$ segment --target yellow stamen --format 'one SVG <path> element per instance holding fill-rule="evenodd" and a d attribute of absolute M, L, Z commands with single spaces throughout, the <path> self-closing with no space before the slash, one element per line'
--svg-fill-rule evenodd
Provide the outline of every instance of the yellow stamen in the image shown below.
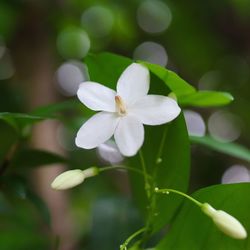
<path fill-rule="evenodd" d="M 119 115 L 126 115 L 127 113 L 126 107 L 125 104 L 120 96 L 117 95 L 116 97 L 115 95 L 115 99 L 116 105 Z"/>

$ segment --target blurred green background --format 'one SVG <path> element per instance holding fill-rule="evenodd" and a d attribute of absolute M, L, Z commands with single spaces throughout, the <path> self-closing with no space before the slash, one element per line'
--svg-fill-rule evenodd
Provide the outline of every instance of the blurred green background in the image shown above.
<path fill-rule="evenodd" d="M 80 114 L 88 115 L 75 96 L 79 83 L 89 78 L 84 59 L 88 53 L 107 51 L 165 66 L 177 73 L 200 90 L 214 90 L 230 92 L 235 98 L 234 102 L 226 108 L 212 109 L 191 109 L 184 111 L 190 134 L 198 135 L 208 134 L 223 142 L 238 142 L 250 147 L 250 118 L 249 114 L 250 100 L 250 4 L 248 0 L 195 1 L 133 0 L 105 0 L 101 1 L 87 0 L 32 0 L 0 0 L 0 112 L 30 112 L 41 106 L 59 102 L 68 101 L 68 108 L 63 114 L 62 122 L 38 128 L 33 134 L 30 126 L 22 127 L 21 150 L 30 150 L 30 145 L 67 156 L 70 160 L 67 168 L 85 168 L 95 164 L 104 166 L 109 162 L 122 160 L 111 144 L 108 148 L 89 151 L 79 150 L 74 145 L 74 137 L 77 130 L 83 122 Z M 37 179 L 42 179 L 50 167 L 43 167 L 42 173 L 34 170 L 39 164 L 32 164 L 32 151 L 27 151 L 22 164 L 11 164 L 11 168 L 5 169 L 6 156 L 12 150 L 11 146 L 17 139 L 16 131 L 4 121 L 0 121 L 0 159 L 2 163 L 0 170 L 1 178 L 0 189 L 0 248 L 4 250 L 41 249 L 66 249 L 112 250 L 117 248 L 122 241 L 141 224 L 141 219 L 131 202 L 127 178 L 124 172 L 106 174 L 90 180 L 66 194 L 61 195 L 57 206 L 53 206 L 50 199 L 43 198 L 52 194 L 39 190 Z M 214 152 L 195 144 L 192 148 L 193 155 L 192 159 L 190 191 L 213 184 L 250 181 L 249 163 Z M 60 210 L 70 215 L 67 222 Z M 56 215 L 57 223 L 51 225 Z M 51 144 L 52 136 L 57 142 Z M 52 131 L 46 138 L 47 130 Z M 42 166 L 47 162 L 41 161 Z"/>

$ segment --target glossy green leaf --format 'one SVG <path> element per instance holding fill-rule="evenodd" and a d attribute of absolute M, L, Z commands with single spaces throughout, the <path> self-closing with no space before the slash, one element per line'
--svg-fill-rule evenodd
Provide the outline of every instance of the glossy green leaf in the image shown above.
<path fill-rule="evenodd" d="M 68 161 L 63 157 L 57 154 L 47 151 L 32 149 L 28 149 L 30 150 L 23 150 L 17 153 L 12 162 L 13 167 L 22 168 L 30 168 L 42 166 L 57 163 L 64 163 Z"/>
<path fill-rule="evenodd" d="M 110 53 L 105 52 L 97 55 L 89 55 L 85 60 L 86 64 L 87 64 L 90 77 L 91 81 L 95 81 L 99 83 L 103 84 L 113 89 L 117 89 L 116 88 L 117 81 L 121 74 L 128 65 L 132 63 L 132 60 L 126 57 L 121 56 Z"/>
<path fill-rule="evenodd" d="M 190 136 L 190 141 L 194 144 L 198 144 L 204 146 L 205 146 L 211 149 L 219 152 L 224 153 L 230 156 L 236 157 L 243 160 L 250 162 L 250 150 L 243 146 L 235 143 L 225 143 L 212 138 L 213 137 L 208 136 L 200 137 L 194 136 Z"/>
<path fill-rule="evenodd" d="M 193 93 L 196 91 L 194 87 L 189 84 L 175 73 L 175 72 L 172 71 L 162 67 L 159 65 L 149 63 L 145 62 L 140 62 L 144 65 L 154 74 L 158 77 L 168 86 L 170 90 L 174 92 L 177 97 L 184 95 L 188 95 Z"/>
<path fill-rule="evenodd" d="M 179 98 L 178 99 L 178 103 L 179 103 L 183 106 L 188 106 L 203 107 L 222 106 L 226 105 L 233 101 L 234 97 L 233 99 L 232 95 L 226 92 L 206 91 L 200 91 L 188 95 L 182 96 Z"/>
<path fill-rule="evenodd" d="M 169 124 L 156 127 L 147 127 L 145 135 L 145 141 L 142 150 L 148 171 L 154 179 L 154 186 L 161 188 L 166 187 L 178 189 L 183 191 L 187 190 L 189 178 L 190 153 L 189 145 L 189 141 L 183 115 L 180 115 L 178 118 Z M 173 216 L 176 210 L 181 203 L 181 199 L 176 199 L 171 201 L 166 199 L 160 199 L 159 196 L 155 196 L 155 211 L 149 211 L 149 216 L 152 221 L 155 231 L 156 231 L 168 223 Z M 135 198 L 139 206 L 146 216 L 147 213 L 148 201 L 145 194 L 143 178 L 137 174 L 131 174 L 130 175 Z M 137 168 L 141 168 L 140 157 L 136 156 L 128 159 L 130 166 Z"/>
<path fill-rule="evenodd" d="M 211 249 L 222 250 L 226 249 L 235 250 L 246 250 L 250 249 L 250 241 L 249 237 L 245 240 L 236 240 L 229 237 L 219 231 L 210 218 L 201 212 L 200 208 L 190 201 L 186 200 L 183 206 L 173 224 L 169 232 L 156 248 L 156 250 L 170 250 L 174 249 L 183 250 L 195 250 L 199 249 L 206 250 L 213 250 Z M 250 203 L 250 183 L 245 183 L 243 184 L 217 185 L 202 189 L 196 192 L 193 196 L 194 197 L 201 202 L 207 202 L 215 208 L 219 210 L 224 210 L 238 219 L 244 226 L 249 233 L 250 231 L 250 215 L 249 211 Z M 165 199 L 173 201 L 176 197 L 175 193 L 174 194 L 166 195 Z"/>

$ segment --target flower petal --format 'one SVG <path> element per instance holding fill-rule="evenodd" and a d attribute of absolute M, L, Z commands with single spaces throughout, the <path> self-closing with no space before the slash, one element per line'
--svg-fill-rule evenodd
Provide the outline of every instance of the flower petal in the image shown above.
<path fill-rule="evenodd" d="M 117 94 L 122 97 L 122 98 L 128 106 L 129 105 L 133 104 L 135 102 L 139 99 L 147 94 L 149 90 L 149 84 L 150 80 L 149 73 L 148 69 L 140 64 L 134 63 L 133 63 L 125 69 L 125 70 L 120 77 L 117 84 Z"/>
<path fill-rule="evenodd" d="M 81 83 L 77 92 L 77 95 L 79 99 L 84 105 L 93 110 L 98 111 L 104 111 L 115 112 L 116 108 L 115 103 L 115 99 L 116 93 L 115 91 L 100 84 L 95 82 L 88 82 L 90 81 Z"/>
<path fill-rule="evenodd" d="M 150 125 L 158 125 L 166 123 L 171 121 L 176 118 L 179 114 L 181 110 L 177 103 L 174 99 L 168 97 L 157 95 L 147 95 L 138 101 L 129 109 L 129 113 L 130 113 L 137 117 L 143 124 Z"/>
<path fill-rule="evenodd" d="M 114 137 L 117 145 L 121 153 L 126 156 L 132 156 L 136 154 L 139 149 L 142 145 L 144 140 L 144 129 L 142 123 L 136 118 L 132 116 L 125 116 L 120 119 L 120 120 L 118 125 L 115 131 Z"/>
<path fill-rule="evenodd" d="M 75 142 L 77 146 L 83 148 L 87 149 L 91 149 L 96 147 L 108 140 L 114 133 L 114 132 L 120 118 L 113 113 L 104 112 L 100 112 L 91 117 L 87 122 L 85 122 L 79 130 L 76 137 Z"/>

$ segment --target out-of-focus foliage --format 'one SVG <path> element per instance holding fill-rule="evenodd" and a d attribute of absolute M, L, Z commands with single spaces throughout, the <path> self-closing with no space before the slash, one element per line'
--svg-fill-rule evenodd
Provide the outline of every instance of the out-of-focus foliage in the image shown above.
<path fill-rule="evenodd" d="M 250 6 L 247 0 L 215 1 L 175 1 L 155 0 L 131 1 L 97 0 L 47 1 L 1 0 L 0 5 L 0 219 L 0 249 L 9 250 L 34 249 L 49 249 L 57 239 L 52 233 L 48 209 L 45 203 L 35 192 L 30 180 L 32 176 L 32 170 L 44 164 L 67 163 L 68 168 L 87 168 L 94 165 L 101 166 L 110 164 L 101 159 L 96 150 L 89 151 L 77 149 L 73 142 L 77 130 L 92 113 L 76 100 L 74 95 L 80 81 L 91 79 L 115 89 L 117 79 L 126 66 L 132 62 L 132 58 L 146 65 L 151 72 L 151 92 L 167 95 L 173 91 L 182 108 L 191 108 L 203 115 L 207 129 L 207 135 L 200 137 L 187 136 L 187 131 L 182 115 L 173 123 L 155 128 L 147 127 L 143 150 L 149 172 L 158 171 L 154 184 L 160 187 L 167 186 L 185 191 L 194 190 L 213 184 L 220 184 L 223 172 L 232 165 L 241 164 L 249 168 L 250 126 L 249 108 L 250 104 L 249 52 L 250 40 L 249 34 Z M 156 249 L 167 249 L 174 244 L 183 250 L 187 245 L 190 249 L 200 248 L 203 241 L 206 227 L 209 233 L 209 239 L 205 249 L 215 249 L 218 244 L 227 244 L 233 249 L 248 249 L 248 241 L 241 243 L 235 242 L 223 236 L 214 228 L 206 217 L 192 205 L 173 195 L 160 198 L 156 196 L 157 209 L 148 212 L 143 180 L 137 173 L 129 174 L 135 200 L 126 194 L 128 184 L 123 172 L 117 175 L 105 174 L 85 182 L 83 186 L 72 190 L 70 207 L 77 227 L 78 249 L 105 249 L 109 250 L 118 249 L 120 244 L 132 233 L 140 227 L 148 216 L 154 221 L 155 232 L 168 223 L 174 222 L 173 228 Z M 217 208 L 224 209 L 239 217 L 249 231 L 249 216 L 247 211 L 249 184 L 239 184 L 227 186 L 220 185 L 200 190 L 193 195 L 199 199 L 213 203 Z M 33 125 L 48 119 L 61 121 L 57 135 L 58 141 L 67 155 L 63 157 L 49 151 L 33 149 L 30 143 Z M 43 65 L 50 65 L 50 75 L 42 80 L 56 78 L 56 86 L 50 87 L 60 96 L 61 102 L 40 107 L 32 104 L 32 88 L 36 88 L 37 72 L 41 69 L 43 76 L 48 74 Z M 236 142 L 225 143 L 217 140 L 211 131 L 216 131 L 229 138 L 236 128 L 232 126 L 233 120 L 221 118 L 216 124 L 211 118 L 215 111 L 214 107 L 235 115 L 240 136 Z M 135 57 L 135 48 L 147 41 L 153 42 L 163 47 L 164 55 L 149 47 L 140 55 Z M 161 231 L 149 240 L 148 247 L 155 246 L 163 235 Z M 139 169 L 137 156 L 123 163 Z M 191 178 L 189 184 L 189 158 L 190 142 L 193 155 L 191 162 Z M 167 69 L 154 63 L 159 59 L 167 64 Z M 95 54 L 106 50 L 124 56 L 118 56 L 107 53 Z M 180 209 L 180 214 L 175 218 L 176 208 Z M 228 107 L 222 107 L 232 101 L 232 95 L 235 99 Z M 61 67 L 65 62 L 70 67 Z"/>

